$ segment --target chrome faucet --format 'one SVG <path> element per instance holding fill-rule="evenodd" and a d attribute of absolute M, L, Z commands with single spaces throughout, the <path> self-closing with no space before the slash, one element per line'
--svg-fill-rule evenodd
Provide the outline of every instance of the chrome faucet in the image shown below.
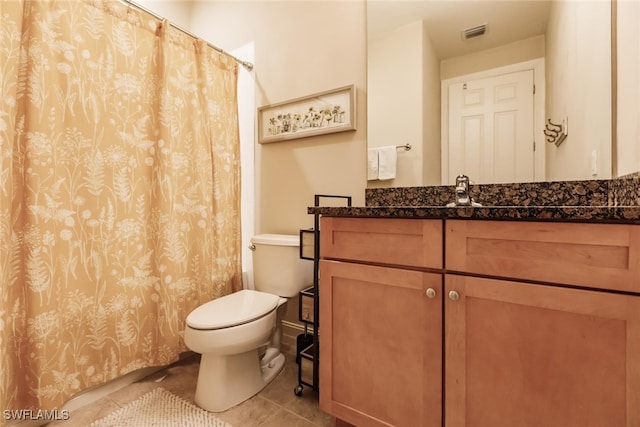
<path fill-rule="evenodd" d="M 469 179 L 466 175 L 461 174 L 456 178 L 455 191 L 455 201 L 447 204 L 446 207 L 467 206 L 471 206 L 478 207 L 483 205 L 474 201 L 469 194 L 470 186 L 471 183 Z"/>
<path fill-rule="evenodd" d="M 471 198 L 469 195 L 469 178 L 465 175 L 460 174 L 456 179 L 455 194 L 455 204 L 459 206 L 467 206 L 471 205 Z"/>

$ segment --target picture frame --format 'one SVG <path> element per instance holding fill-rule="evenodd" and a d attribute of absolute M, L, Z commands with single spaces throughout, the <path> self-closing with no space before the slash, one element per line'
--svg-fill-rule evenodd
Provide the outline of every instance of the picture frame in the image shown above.
<path fill-rule="evenodd" d="M 258 107 L 258 142 L 262 144 L 308 137 L 325 134 L 347 131 L 356 130 L 356 121 L 355 85 L 349 85 L 274 104 Z"/>

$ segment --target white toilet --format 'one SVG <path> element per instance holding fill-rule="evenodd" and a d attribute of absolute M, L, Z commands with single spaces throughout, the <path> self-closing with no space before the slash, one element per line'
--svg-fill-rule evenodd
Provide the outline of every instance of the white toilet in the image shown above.
<path fill-rule="evenodd" d="M 189 349 L 202 355 L 196 389 L 195 404 L 211 412 L 221 412 L 246 400 L 260 391 L 282 370 L 285 360 L 280 348 L 281 342 L 281 320 L 286 312 L 286 298 L 296 296 L 300 290 L 312 284 L 313 263 L 299 258 L 299 239 L 297 235 L 263 234 L 252 237 L 254 280 L 255 290 L 243 290 L 208 302 L 198 307 L 187 316 L 184 337 L 185 344 Z"/>

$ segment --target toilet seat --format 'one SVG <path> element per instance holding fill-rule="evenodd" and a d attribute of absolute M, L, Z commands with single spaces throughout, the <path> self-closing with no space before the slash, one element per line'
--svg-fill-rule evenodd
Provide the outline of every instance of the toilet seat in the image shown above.
<path fill-rule="evenodd" d="M 189 327 L 200 330 L 212 330 L 226 328 L 239 325 L 253 321 L 266 315 L 277 308 L 279 303 L 280 298 L 276 295 L 258 291 L 250 290 L 241 290 L 241 291 L 210 301 L 198 307 L 187 316 L 186 322 Z"/>

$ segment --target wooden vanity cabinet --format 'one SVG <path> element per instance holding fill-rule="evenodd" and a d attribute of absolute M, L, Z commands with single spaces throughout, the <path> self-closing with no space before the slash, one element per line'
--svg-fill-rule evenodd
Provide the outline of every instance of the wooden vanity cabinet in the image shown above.
<path fill-rule="evenodd" d="M 384 237 L 385 223 L 376 218 L 322 218 L 320 287 L 322 328 L 320 376 L 320 405 L 323 410 L 356 426 L 535 427 L 625 427 L 640 426 L 640 226 L 620 224 L 592 224 L 504 221 L 432 220 L 405 220 L 396 237 Z M 420 239 L 431 248 L 413 259 L 429 260 L 418 265 L 399 265 L 403 257 L 393 258 L 394 248 L 404 248 L 402 235 L 408 236 L 412 246 Z M 445 257 L 424 255 L 439 246 Z M 382 264 L 379 250 L 384 250 L 389 261 Z M 365 249 L 371 242 L 373 256 Z"/>
<path fill-rule="evenodd" d="M 320 302 L 321 339 L 320 349 L 320 408 L 338 418 L 357 426 L 417 426 L 442 427 L 442 274 L 438 269 L 442 267 L 442 221 L 337 218 L 323 217 L 321 221 Z M 431 266 L 436 272 L 427 271 Z"/>
<path fill-rule="evenodd" d="M 640 295 L 640 227 L 634 225 L 501 221 L 446 220 L 445 225 L 445 367 L 445 427 L 498 426 L 629 427 L 640 425 Z"/>

